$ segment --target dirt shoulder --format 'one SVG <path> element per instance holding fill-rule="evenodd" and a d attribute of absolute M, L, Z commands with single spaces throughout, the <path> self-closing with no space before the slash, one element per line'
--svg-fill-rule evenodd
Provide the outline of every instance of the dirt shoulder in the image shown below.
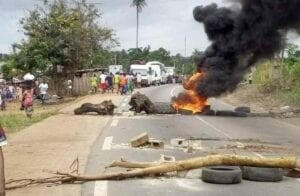
<path fill-rule="evenodd" d="M 9 136 L 8 141 L 8 145 L 4 147 L 5 162 L 6 180 L 25 178 L 37 178 L 48 177 L 50 174 L 45 171 L 69 171 L 70 164 L 78 157 L 80 165 L 79 168 L 80 172 L 84 172 L 91 146 L 111 117 L 92 115 L 77 116 L 73 115 L 73 109 L 86 102 L 95 103 L 99 103 L 110 98 L 117 106 L 123 97 L 116 95 L 98 95 L 88 97 L 76 103 L 70 105 L 60 110 L 58 114 L 51 117 L 43 121 L 33 125 L 19 132 Z M 65 185 L 52 187 L 42 186 L 38 186 L 8 191 L 6 195 L 13 196 L 22 195 L 26 196 L 39 195 L 47 196 L 54 195 L 68 195 L 73 196 L 80 195 L 80 186 L 76 185 Z"/>
<path fill-rule="evenodd" d="M 221 100 L 227 103 L 236 107 L 241 106 L 246 106 L 250 107 L 252 112 L 277 112 L 279 111 L 281 107 L 286 106 L 285 104 L 280 101 L 276 99 L 275 99 L 273 95 L 268 93 L 263 93 L 259 91 L 258 90 L 255 85 L 245 85 L 241 86 L 236 90 L 232 93 L 222 97 Z M 298 126 L 300 127 L 300 115 L 297 115 L 292 118 L 280 118 L 279 120 L 286 122 L 293 125 Z"/>

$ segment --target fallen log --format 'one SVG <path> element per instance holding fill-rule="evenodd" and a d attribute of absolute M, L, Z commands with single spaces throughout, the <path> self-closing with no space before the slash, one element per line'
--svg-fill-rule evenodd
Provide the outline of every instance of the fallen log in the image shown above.
<path fill-rule="evenodd" d="M 121 157 L 120 161 L 114 161 L 109 165 L 105 167 L 107 168 L 118 167 L 130 169 L 145 168 L 152 167 L 167 163 L 174 162 L 175 162 L 175 157 L 166 156 L 161 154 L 160 157 L 161 158 L 157 161 L 149 162 L 143 162 L 129 161 L 122 158 Z"/>
<path fill-rule="evenodd" d="M 152 102 L 146 95 L 142 94 L 139 92 L 136 93 L 131 96 L 131 98 L 129 104 L 131 106 L 130 110 L 135 112 L 140 113 L 144 111 L 148 114 L 153 114 L 157 113 L 153 103 Z"/>
<path fill-rule="evenodd" d="M 224 155 L 220 154 L 218 155 L 211 155 L 204 157 L 198 157 L 190 159 L 172 162 L 157 164 L 159 165 L 147 165 L 150 166 L 140 169 L 136 169 L 131 171 L 116 173 L 106 173 L 94 176 L 74 174 L 70 173 L 56 172 L 54 177 L 45 179 L 36 179 L 38 180 L 28 179 L 11 181 L 6 184 L 6 189 L 12 189 L 24 187 L 34 184 L 56 183 L 81 183 L 89 181 L 104 180 L 121 180 L 130 178 L 150 176 L 163 174 L 176 171 L 182 171 L 200 168 L 202 167 L 222 165 L 243 166 L 268 167 L 282 168 L 291 169 L 300 169 L 300 161 L 295 157 L 269 158 L 257 158 L 244 156 L 234 155 Z M 125 167 L 133 168 L 142 165 L 131 164 L 130 163 Z"/>
<path fill-rule="evenodd" d="M 117 107 L 111 102 L 113 101 L 109 100 L 107 101 L 103 101 L 103 102 L 99 104 L 85 103 L 81 105 L 82 106 L 74 110 L 74 114 L 76 115 L 80 115 L 92 112 L 98 113 L 96 114 L 101 115 L 113 115 L 114 111 L 114 109 Z"/>

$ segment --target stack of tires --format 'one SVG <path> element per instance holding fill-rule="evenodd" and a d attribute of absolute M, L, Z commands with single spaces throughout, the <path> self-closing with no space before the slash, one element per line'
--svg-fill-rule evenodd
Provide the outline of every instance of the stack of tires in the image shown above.
<path fill-rule="evenodd" d="M 283 178 L 283 173 L 281 169 L 279 168 L 267 168 L 251 167 L 245 166 L 241 167 L 233 166 L 214 166 L 212 167 L 207 167 L 203 168 L 202 173 L 202 180 L 205 182 L 217 184 L 236 184 L 241 183 L 243 179 L 251 181 L 266 182 L 278 182 L 282 180 Z"/>

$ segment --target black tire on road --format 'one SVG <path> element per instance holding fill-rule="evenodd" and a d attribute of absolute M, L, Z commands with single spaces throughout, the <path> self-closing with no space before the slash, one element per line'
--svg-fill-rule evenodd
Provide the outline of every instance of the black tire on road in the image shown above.
<path fill-rule="evenodd" d="M 238 112 L 227 110 L 217 110 L 215 113 L 216 116 L 229 117 L 247 117 L 248 115 L 246 113 L 242 112 Z"/>
<path fill-rule="evenodd" d="M 242 178 L 242 172 L 240 168 L 241 167 L 231 166 L 215 166 L 211 167 L 207 167 L 203 168 L 202 173 L 202 180 L 205 182 L 219 184 L 236 184 L 241 182 Z"/>
<path fill-rule="evenodd" d="M 235 112 L 246 113 L 251 113 L 251 111 L 250 107 L 243 106 L 241 107 L 234 108 L 236 109 L 234 110 Z"/>
<path fill-rule="evenodd" d="M 250 181 L 269 182 L 277 182 L 282 181 L 283 177 L 283 173 L 282 169 L 278 168 L 267 168 L 253 167 L 243 166 L 242 169 L 243 179 L 250 180 Z"/>
<path fill-rule="evenodd" d="M 172 107 L 170 103 L 160 102 L 154 102 L 153 105 L 154 103 L 155 110 L 157 114 L 176 114 L 176 110 Z"/>

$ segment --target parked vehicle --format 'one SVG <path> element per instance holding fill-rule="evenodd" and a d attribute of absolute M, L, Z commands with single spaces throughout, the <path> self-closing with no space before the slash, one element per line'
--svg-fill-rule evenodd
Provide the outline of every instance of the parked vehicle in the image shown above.
<path fill-rule="evenodd" d="M 123 66 L 121 65 L 109 65 L 108 69 L 109 73 L 116 74 L 118 72 L 119 73 L 123 72 Z"/>
<path fill-rule="evenodd" d="M 175 67 L 165 67 L 167 77 L 168 76 L 172 76 L 173 78 L 175 71 Z"/>
<path fill-rule="evenodd" d="M 155 85 L 165 84 L 166 82 L 167 77 L 166 76 L 164 68 L 165 68 L 164 64 L 161 63 L 157 61 L 152 61 L 145 64 L 147 65 L 151 68 L 152 72 L 152 75 L 153 79 L 152 84 Z"/>
<path fill-rule="evenodd" d="M 149 65 L 145 64 L 147 65 L 134 64 L 132 65 L 130 65 L 130 73 L 134 75 L 141 74 L 142 78 L 141 85 L 144 86 L 150 86 L 153 82 L 152 71 Z"/>
<path fill-rule="evenodd" d="M 167 81 L 165 82 L 170 84 L 172 83 L 175 83 L 174 79 L 175 81 L 175 67 L 165 67 Z"/>

